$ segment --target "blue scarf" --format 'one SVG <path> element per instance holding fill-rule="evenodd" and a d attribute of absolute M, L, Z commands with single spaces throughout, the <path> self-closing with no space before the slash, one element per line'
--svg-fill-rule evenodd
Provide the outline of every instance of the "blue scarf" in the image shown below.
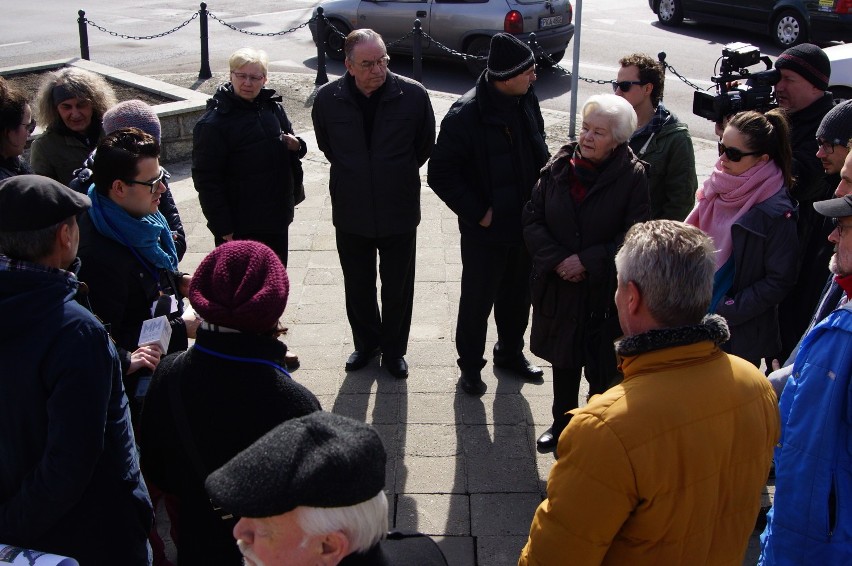
<path fill-rule="evenodd" d="M 93 203 L 89 211 L 89 215 L 97 231 L 102 235 L 134 249 L 145 259 L 158 268 L 176 271 L 178 266 L 178 257 L 171 231 L 164 216 L 158 211 L 138 219 L 133 217 L 110 199 L 99 194 L 92 183 L 87 193 Z"/>

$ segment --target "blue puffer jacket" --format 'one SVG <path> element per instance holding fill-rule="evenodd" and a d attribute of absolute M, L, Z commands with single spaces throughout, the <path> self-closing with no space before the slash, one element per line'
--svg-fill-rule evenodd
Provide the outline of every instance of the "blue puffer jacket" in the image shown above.
<path fill-rule="evenodd" d="M 791 375 L 780 400 L 782 435 L 775 452 L 776 470 L 776 491 L 773 508 L 767 517 L 767 528 L 761 536 L 762 550 L 759 565 L 831 565 L 852 564 L 852 402 L 852 305 L 848 304 L 829 315 L 804 338 Z"/>

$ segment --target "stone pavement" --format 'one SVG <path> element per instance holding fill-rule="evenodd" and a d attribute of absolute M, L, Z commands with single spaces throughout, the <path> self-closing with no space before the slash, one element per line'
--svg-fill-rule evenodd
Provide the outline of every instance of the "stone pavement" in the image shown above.
<path fill-rule="evenodd" d="M 297 133 L 307 141 L 309 152 L 304 160 L 306 200 L 298 206 L 290 232 L 289 274 L 291 285 L 289 301 L 283 320 L 289 331 L 285 341 L 300 357 L 302 366 L 292 376 L 318 396 L 324 409 L 373 423 L 383 438 L 388 454 L 386 489 L 390 506 L 389 515 L 391 527 L 416 530 L 435 536 L 452 566 L 515 566 L 535 510 L 546 493 L 546 482 L 554 456 L 535 452 L 535 438 L 550 424 L 551 376 L 548 366 L 542 382 L 526 382 L 489 364 L 481 372 L 489 390 L 479 399 L 458 391 L 454 334 L 460 286 L 461 265 L 456 217 L 428 187 L 423 167 L 422 216 L 418 237 L 414 311 L 408 353 L 410 378 L 396 381 L 374 361 L 361 371 L 346 373 L 342 367 L 353 346 L 345 312 L 342 276 L 338 261 L 327 186 L 328 164 L 316 147 L 313 131 L 297 128 Z M 189 162 L 170 163 L 171 186 L 186 228 L 189 250 L 181 266 L 190 273 L 213 246 L 191 179 Z M 568 118 L 565 112 L 544 112 L 552 150 L 566 141 Z M 697 163 L 701 164 L 700 181 L 708 174 L 716 156 L 715 141 L 695 140 Z M 456 97 L 445 93 L 430 92 L 438 123 Z M 497 337 L 492 318 L 485 351 L 488 355 Z M 285 84 L 292 77 L 276 77 Z"/>

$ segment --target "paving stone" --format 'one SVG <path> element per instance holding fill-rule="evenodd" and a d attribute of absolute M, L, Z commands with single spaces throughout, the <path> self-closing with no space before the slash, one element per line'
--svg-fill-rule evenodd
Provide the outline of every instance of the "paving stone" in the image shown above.
<path fill-rule="evenodd" d="M 470 515 L 469 496 L 460 494 L 412 494 L 408 493 L 399 495 L 397 499 L 396 520 L 395 527 L 399 529 L 416 531 L 431 535 L 470 536 Z"/>
<path fill-rule="evenodd" d="M 457 421 L 457 416 L 453 408 L 452 397 L 444 393 L 418 393 L 415 403 L 409 404 L 407 418 L 407 423 L 432 424 L 455 424 Z"/>
<path fill-rule="evenodd" d="M 489 536 L 484 537 L 480 536 L 476 537 L 477 545 L 478 566 L 517 566 L 520 553 L 527 541 L 527 536 L 499 536 L 501 537 Z"/>
<path fill-rule="evenodd" d="M 395 493 L 445 493 L 466 494 L 467 488 L 466 469 L 463 456 L 453 457 L 432 457 L 406 456 L 397 468 L 395 489 Z"/>
<path fill-rule="evenodd" d="M 500 455 L 501 447 L 496 445 L 489 456 L 476 456 L 466 455 L 468 482 L 468 489 L 470 493 L 485 493 L 489 492 L 508 493 L 515 491 L 530 492 L 539 492 L 539 481 L 538 470 L 531 458 L 511 458 Z"/>
<path fill-rule="evenodd" d="M 536 509 L 541 502 L 541 498 L 537 492 L 523 493 L 474 493 L 470 494 L 471 510 L 471 533 L 476 537 L 491 536 L 528 536 L 529 528 Z"/>
<path fill-rule="evenodd" d="M 441 549 L 450 566 L 476 566 L 476 545 L 474 537 L 446 537 L 432 537 Z"/>
<path fill-rule="evenodd" d="M 402 451 L 405 456 L 423 456 L 427 457 L 438 456 L 454 456 L 461 454 L 462 450 L 459 441 L 459 427 L 454 424 L 411 424 L 405 425 L 404 442 L 401 446 Z"/>

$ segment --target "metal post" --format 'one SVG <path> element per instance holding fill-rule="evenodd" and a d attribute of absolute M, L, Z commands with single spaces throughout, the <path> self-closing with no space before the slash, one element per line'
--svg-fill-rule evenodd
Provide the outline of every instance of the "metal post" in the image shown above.
<path fill-rule="evenodd" d="M 87 29 L 87 21 L 85 17 L 85 12 L 82 10 L 78 10 L 78 23 L 81 58 L 88 61 L 90 58 Z"/>
<path fill-rule="evenodd" d="M 662 68 L 663 78 L 664 82 L 667 67 L 665 61 L 667 56 L 665 52 L 661 52 L 659 53 L 658 54 L 658 59 Z M 660 96 L 660 101 L 662 101 L 664 97 Z"/>
<path fill-rule="evenodd" d="M 413 31 L 414 36 L 413 47 L 413 78 L 417 81 L 422 83 L 422 25 L 420 19 L 415 19 Z"/>
<path fill-rule="evenodd" d="M 577 95 L 579 71 L 581 26 L 582 0 L 576 0 L 575 21 L 575 33 L 573 39 L 573 55 L 571 81 L 571 93 L 569 123 L 569 134 L 572 141 L 576 140 Z"/>
<path fill-rule="evenodd" d="M 329 82 L 326 66 L 326 56 L 325 49 L 327 29 L 327 22 L 325 17 L 323 8 L 319 6 L 316 11 L 317 37 L 317 75 L 315 81 L 316 86 L 324 85 Z"/>
<path fill-rule="evenodd" d="M 210 67 L 209 58 L 207 6 L 203 1 L 200 5 L 199 15 L 200 25 L 201 59 L 201 65 L 198 76 L 198 80 L 204 80 L 212 77 L 212 72 Z"/>

